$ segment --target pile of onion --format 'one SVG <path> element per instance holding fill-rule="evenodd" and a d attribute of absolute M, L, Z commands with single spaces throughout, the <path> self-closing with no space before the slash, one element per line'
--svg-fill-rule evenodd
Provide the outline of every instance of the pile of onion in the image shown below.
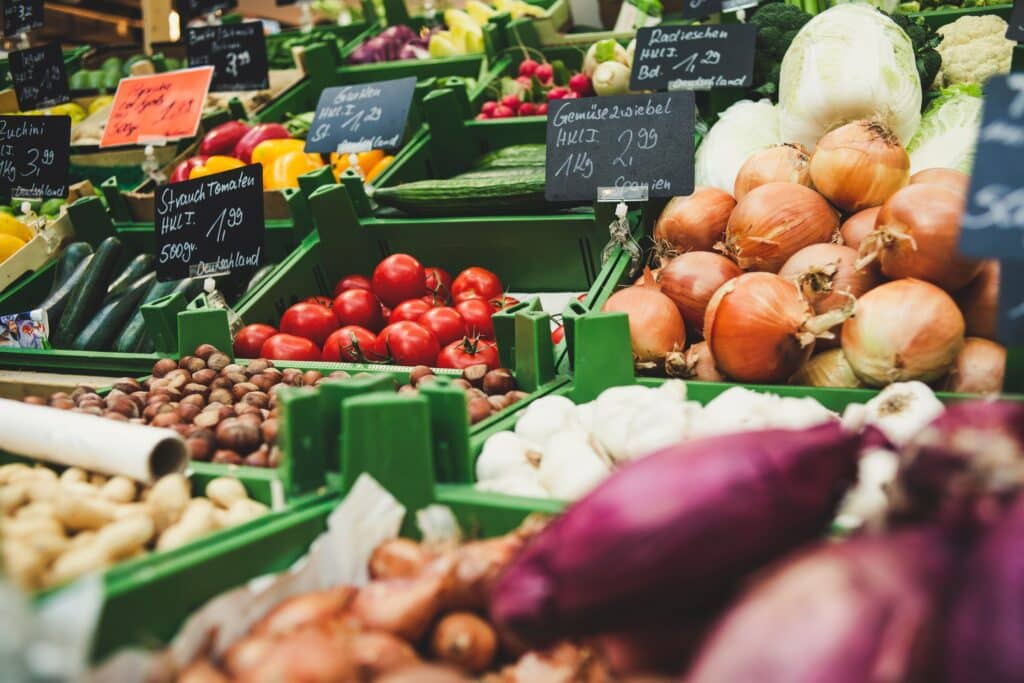
<path fill-rule="evenodd" d="M 727 281 L 742 274 L 741 269 L 729 259 L 717 253 L 706 251 L 693 251 L 678 256 L 669 261 L 661 270 L 659 278 L 662 293 L 669 297 L 676 305 L 686 324 L 689 331 L 700 334 L 703 329 L 704 317 L 708 302 L 717 290 Z"/>
<path fill-rule="evenodd" d="M 788 383 L 798 385 L 819 387 L 860 388 L 864 386 L 853 371 L 840 348 L 834 348 L 813 355 L 790 379 Z"/>
<path fill-rule="evenodd" d="M 734 196 L 737 202 L 755 188 L 771 182 L 791 182 L 810 187 L 811 183 L 809 166 L 810 156 L 806 149 L 798 143 L 787 143 L 772 146 L 754 153 L 745 162 L 738 172 L 734 187 Z"/>
<path fill-rule="evenodd" d="M 761 185 L 748 193 L 733 211 L 726 228 L 724 250 L 744 270 L 777 272 L 787 259 L 803 247 L 813 244 L 834 241 L 840 224 L 838 214 L 821 195 L 805 186 L 795 183 L 775 182 Z"/>
<path fill-rule="evenodd" d="M 843 125 L 820 138 L 810 161 L 810 175 L 816 189 L 838 207 L 847 212 L 856 212 L 866 208 L 880 205 L 908 182 L 910 165 L 909 156 L 894 133 L 880 123 L 864 120 L 860 120 Z"/>
<path fill-rule="evenodd" d="M 981 262 L 963 257 L 958 250 L 960 220 L 965 204 L 965 195 L 936 184 L 912 184 L 900 190 L 887 200 L 879 212 L 875 230 L 861 241 L 859 267 L 863 267 L 877 259 L 884 275 L 890 279 L 915 278 L 936 284 L 949 292 L 955 292 L 969 283 L 981 269 Z"/>
<path fill-rule="evenodd" d="M 1006 348 L 997 343 L 986 339 L 974 337 L 968 337 L 956 358 L 943 387 L 945 390 L 961 393 L 972 393 L 987 394 L 1000 392 L 1003 388 L 1006 360 Z"/>
<path fill-rule="evenodd" d="M 996 339 L 998 320 L 998 304 L 1000 269 L 999 260 L 990 260 L 984 262 L 977 276 L 963 289 L 958 292 L 955 299 L 965 319 L 966 336 Z"/>
<path fill-rule="evenodd" d="M 604 304 L 601 311 L 612 312 L 622 312 L 628 314 L 631 342 L 635 361 L 640 363 L 661 362 L 670 351 L 683 349 L 686 341 L 685 326 L 681 315 L 674 302 L 660 291 L 660 286 L 654 279 L 649 270 L 645 270 L 643 281 L 614 293 Z"/>
<path fill-rule="evenodd" d="M 802 297 L 794 284 L 777 275 L 769 273 L 746 273 L 725 283 L 713 296 L 705 313 L 704 336 L 719 371 L 737 382 L 782 383 L 789 379 L 809 358 L 814 348 L 816 338 L 842 319 L 843 312 L 832 311 L 822 316 L 814 316 L 811 307 Z"/>
<path fill-rule="evenodd" d="M 719 382 L 727 380 L 719 371 L 706 341 L 702 341 L 692 345 L 684 352 L 672 351 L 666 356 L 665 365 L 666 374 L 675 378 L 712 382 Z"/>
<path fill-rule="evenodd" d="M 844 244 L 854 249 L 858 249 L 864 238 L 869 234 L 874 231 L 877 217 L 882 207 L 878 206 L 861 210 L 848 218 L 843 223 L 840 229 L 840 234 Z"/>
<path fill-rule="evenodd" d="M 967 195 L 969 184 L 969 177 L 965 174 L 955 169 L 941 168 L 933 168 L 920 171 L 911 176 L 909 180 L 909 184 L 936 184 L 961 193 Z"/>
<path fill-rule="evenodd" d="M 964 342 L 964 319 L 952 298 L 942 289 L 921 280 L 907 278 L 889 282 L 874 288 L 858 299 L 854 315 L 844 323 L 842 331 L 842 348 L 844 355 L 858 377 L 869 386 L 881 387 L 893 382 L 917 380 L 928 382 L 942 378 L 950 369 Z"/>
<path fill-rule="evenodd" d="M 879 280 L 873 270 L 868 268 L 860 270 L 856 269 L 857 251 L 847 246 L 828 243 L 821 243 L 805 247 L 789 258 L 779 271 L 780 276 L 796 284 L 805 300 L 811 304 L 816 315 L 835 309 L 850 306 L 854 300 L 877 285 Z M 837 345 L 841 326 L 837 325 L 831 332 L 837 336 L 835 340 L 821 339 L 820 346 L 827 347 Z"/>
<path fill-rule="evenodd" d="M 711 250 L 722 238 L 725 228 L 736 202 L 731 195 L 721 189 L 710 187 L 698 187 L 691 195 L 673 198 L 666 204 L 655 225 L 653 235 L 659 254 L 667 257 L 696 250 L 703 251 Z"/>

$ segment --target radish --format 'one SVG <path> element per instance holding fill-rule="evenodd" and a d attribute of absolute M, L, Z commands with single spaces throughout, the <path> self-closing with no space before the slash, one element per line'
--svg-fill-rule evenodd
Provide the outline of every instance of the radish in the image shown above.
<path fill-rule="evenodd" d="M 534 59 L 526 59 L 520 63 L 518 74 L 521 76 L 530 77 L 534 75 L 539 65 Z"/>

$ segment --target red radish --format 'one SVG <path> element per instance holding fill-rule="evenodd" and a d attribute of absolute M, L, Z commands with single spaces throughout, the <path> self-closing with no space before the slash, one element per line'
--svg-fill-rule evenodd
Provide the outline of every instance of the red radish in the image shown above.
<path fill-rule="evenodd" d="M 548 111 L 548 104 L 545 102 L 537 105 L 536 110 L 536 115 L 542 115 L 546 116 Z"/>
<path fill-rule="evenodd" d="M 566 88 L 560 87 L 555 87 L 547 92 L 547 98 L 549 101 L 554 100 L 565 98 L 568 92 Z"/>
<path fill-rule="evenodd" d="M 496 101 L 493 100 L 484 102 L 481 108 L 481 113 L 489 116 L 493 115 L 495 110 L 500 104 Z"/>
<path fill-rule="evenodd" d="M 517 112 L 519 116 L 531 116 L 536 114 L 536 110 L 537 106 L 533 103 L 529 102 L 523 102 L 519 107 L 518 112 Z"/>
<path fill-rule="evenodd" d="M 539 65 L 534 59 L 525 59 L 520 64 L 518 72 L 519 76 L 523 76 L 530 77 L 534 75 Z"/>
<path fill-rule="evenodd" d="M 528 89 L 532 87 L 533 82 L 531 77 L 520 76 L 515 79 L 521 86 Z"/>
<path fill-rule="evenodd" d="M 514 116 L 515 114 L 514 110 L 504 105 L 499 105 L 495 110 L 491 118 L 498 119 L 509 118 Z"/>
<path fill-rule="evenodd" d="M 580 97 L 579 93 L 573 92 L 571 91 L 567 93 L 566 94 L 563 99 L 577 99 Z"/>
<path fill-rule="evenodd" d="M 489 120 L 491 117 L 483 113 L 480 113 L 473 118 L 478 121 L 483 120 Z"/>
<path fill-rule="evenodd" d="M 518 96 L 514 94 L 510 94 L 503 97 L 501 101 L 502 105 L 509 108 L 514 111 L 518 110 L 518 109 L 521 104 L 521 100 Z"/>
<path fill-rule="evenodd" d="M 593 93 L 589 77 L 585 74 L 581 73 L 577 73 L 571 77 L 568 84 L 570 89 L 581 96 L 587 96 Z"/>
<path fill-rule="evenodd" d="M 545 64 L 539 64 L 533 74 L 535 76 L 543 83 L 549 83 L 553 77 L 553 69 L 551 64 L 543 63 Z"/>

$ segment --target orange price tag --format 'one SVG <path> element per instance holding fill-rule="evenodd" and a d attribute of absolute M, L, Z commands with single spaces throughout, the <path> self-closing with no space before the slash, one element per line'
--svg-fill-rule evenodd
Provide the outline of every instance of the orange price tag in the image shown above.
<path fill-rule="evenodd" d="M 100 145 L 106 147 L 140 144 L 161 143 L 195 135 L 198 127 L 215 68 L 207 66 L 150 75 L 126 78 L 120 81 Z"/>

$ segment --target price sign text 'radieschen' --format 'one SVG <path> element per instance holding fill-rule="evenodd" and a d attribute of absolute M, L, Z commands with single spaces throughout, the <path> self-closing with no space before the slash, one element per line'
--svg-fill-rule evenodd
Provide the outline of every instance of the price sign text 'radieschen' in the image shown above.
<path fill-rule="evenodd" d="M 747 87 L 751 85 L 756 38 L 756 27 L 748 24 L 726 24 L 695 26 L 658 26 L 638 29 L 630 85 L 633 90 L 683 89 L 702 90 L 719 87 Z"/>

